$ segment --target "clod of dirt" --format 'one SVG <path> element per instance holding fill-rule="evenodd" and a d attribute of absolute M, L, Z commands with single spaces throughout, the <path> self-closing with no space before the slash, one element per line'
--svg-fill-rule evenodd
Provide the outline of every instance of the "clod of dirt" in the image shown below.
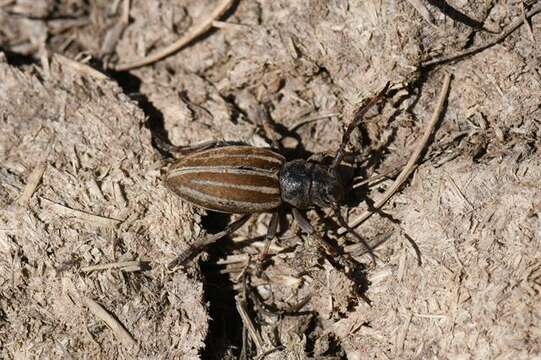
<path fill-rule="evenodd" d="M 0 162 L 0 216 L 1 228 L 0 293 L 2 358 L 17 354 L 31 358 L 45 353 L 49 357 L 83 354 L 104 358 L 115 358 L 124 353 L 148 357 L 167 354 L 170 358 L 180 355 L 196 358 L 204 343 L 208 322 L 201 283 L 185 273 L 168 274 L 163 267 L 182 247 L 182 241 L 198 235 L 198 215 L 167 192 L 160 182 L 160 161 L 150 144 L 150 133 L 145 127 L 145 116 L 115 83 L 82 75 L 75 69 L 53 60 L 49 73 L 32 68 L 21 70 L 0 62 L 0 104 L 2 124 Z M 95 301 L 115 318 L 127 332 L 128 341 L 108 326 L 86 307 L 87 299 Z M 105 265 L 112 264 L 110 268 L 91 271 L 95 264 Z"/>

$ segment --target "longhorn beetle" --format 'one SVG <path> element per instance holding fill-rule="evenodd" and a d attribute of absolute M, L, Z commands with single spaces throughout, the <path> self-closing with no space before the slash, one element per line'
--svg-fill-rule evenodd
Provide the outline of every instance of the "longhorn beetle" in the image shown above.
<path fill-rule="evenodd" d="M 339 223 L 362 243 L 375 261 L 373 253 L 368 245 L 347 223 L 340 213 L 340 206 L 346 194 L 346 187 L 341 180 L 338 169 L 343 159 L 346 146 L 353 130 L 358 126 L 366 112 L 384 96 L 389 86 L 388 82 L 383 89 L 365 105 L 359 108 L 352 121 L 345 130 L 341 143 L 330 166 L 310 160 L 299 159 L 288 161 L 275 149 L 246 146 L 227 146 L 198 149 L 173 163 L 166 174 L 165 185 L 184 200 L 202 208 L 223 213 L 242 214 L 240 218 L 227 226 L 225 230 L 199 240 L 169 264 L 169 268 L 183 264 L 204 247 L 236 231 L 255 213 L 272 212 L 271 218 L 266 236 L 267 247 L 276 234 L 278 223 L 278 209 L 285 205 L 291 207 L 293 216 L 302 230 L 314 237 L 329 256 L 342 257 L 339 250 L 318 236 L 310 223 L 298 210 L 316 207 L 333 209 Z M 336 259 L 344 266 L 352 266 L 342 259 Z M 275 138 L 273 142 L 277 146 Z"/>

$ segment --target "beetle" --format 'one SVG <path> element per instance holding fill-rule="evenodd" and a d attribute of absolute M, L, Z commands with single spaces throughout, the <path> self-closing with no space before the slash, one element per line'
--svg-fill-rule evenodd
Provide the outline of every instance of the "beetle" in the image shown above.
<path fill-rule="evenodd" d="M 298 211 L 316 207 L 333 209 L 339 223 L 364 244 L 375 262 L 375 257 L 369 246 L 347 223 L 340 213 L 340 206 L 343 201 L 347 191 L 338 171 L 344 157 L 345 148 L 353 131 L 359 124 L 366 112 L 384 97 L 389 87 L 388 82 L 381 91 L 356 112 L 353 119 L 344 132 L 341 143 L 330 165 L 311 160 L 297 159 L 289 161 L 274 148 L 261 148 L 249 146 L 233 145 L 218 147 L 207 145 L 195 150 L 172 164 L 165 175 L 165 186 L 186 201 L 196 206 L 218 212 L 243 215 L 227 226 L 223 231 L 200 239 L 168 265 L 169 269 L 184 264 L 204 247 L 236 231 L 254 214 L 268 212 L 272 213 L 266 236 L 268 246 L 276 234 L 278 223 L 278 210 L 284 206 L 290 207 L 294 218 L 301 229 L 316 239 L 327 255 L 343 255 L 340 250 L 317 235 L 309 221 Z M 277 148 L 277 141 L 273 138 L 273 145 Z"/>

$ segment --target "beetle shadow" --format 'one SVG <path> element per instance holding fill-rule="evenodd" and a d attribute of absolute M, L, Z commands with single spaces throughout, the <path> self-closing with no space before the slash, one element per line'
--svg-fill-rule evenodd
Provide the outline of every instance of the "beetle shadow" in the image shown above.
<path fill-rule="evenodd" d="M 151 138 L 154 148 L 158 150 L 162 156 L 166 158 L 171 157 L 171 154 L 164 150 L 160 144 L 170 144 L 167 130 L 165 129 L 164 116 L 162 112 L 150 101 L 148 97 L 140 92 L 142 80 L 128 71 L 116 71 L 108 69 L 108 73 L 117 81 L 118 85 L 122 88 L 124 93 L 137 103 L 137 104 L 146 116 L 147 119 L 144 125 L 151 133 Z"/>

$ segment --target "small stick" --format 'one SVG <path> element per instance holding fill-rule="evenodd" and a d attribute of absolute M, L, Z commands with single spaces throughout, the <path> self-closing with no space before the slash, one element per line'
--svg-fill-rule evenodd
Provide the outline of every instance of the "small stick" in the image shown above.
<path fill-rule="evenodd" d="M 451 74 L 446 74 L 436 108 L 429 123 L 425 129 L 425 131 L 418 143 L 408 162 L 389 189 L 385 193 L 382 199 L 375 203 L 373 207 L 375 209 L 379 209 L 391 198 L 415 170 L 416 164 L 428 141 L 442 113 L 449 89 L 451 78 Z M 370 217 L 374 212 L 371 210 L 367 210 L 350 224 L 351 229 L 356 227 Z M 343 227 L 338 230 L 338 234 L 342 235 L 348 231 Z"/>
<path fill-rule="evenodd" d="M 316 115 L 303 119 L 300 120 L 288 128 L 289 133 L 290 132 L 294 132 L 298 130 L 300 128 L 304 126 L 313 122 L 315 122 L 331 117 L 340 115 L 341 114 L 334 112 L 330 112 L 332 113 L 327 113 Z"/>
<path fill-rule="evenodd" d="M 167 57 L 178 51 L 193 40 L 212 28 L 213 22 L 222 16 L 233 4 L 234 0 L 222 0 L 216 7 L 212 13 L 189 31 L 172 44 L 142 59 L 130 63 L 120 64 L 114 67 L 114 70 L 119 71 L 125 71 L 151 64 Z"/>
<path fill-rule="evenodd" d="M 22 206 L 26 205 L 31 198 L 38 186 L 41 181 L 47 166 L 48 165 L 45 159 L 39 163 L 34 169 L 31 173 L 29 177 L 26 185 L 17 201 L 18 204 Z"/>
<path fill-rule="evenodd" d="M 87 297 L 83 297 L 83 301 L 92 313 L 101 320 L 105 322 L 113 332 L 123 345 L 129 348 L 131 347 L 138 348 L 138 344 L 132 336 L 119 321 L 106 310 L 99 304 L 93 300 Z"/>
<path fill-rule="evenodd" d="M 421 67 L 424 68 L 432 66 L 438 64 L 447 62 L 473 54 L 480 52 L 504 40 L 508 36 L 521 26 L 527 19 L 532 17 L 541 11 L 541 1 L 534 6 L 524 16 L 520 16 L 504 29 L 502 33 L 486 43 L 479 46 L 473 47 L 457 53 L 426 61 L 421 63 Z"/>
<path fill-rule="evenodd" d="M 361 181 L 357 182 L 356 183 L 354 178 L 354 183 L 352 187 L 354 189 L 367 184 L 377 182 L 383 179 L 386 179 L 391 177 L 396 173 L 398 172 L 398 169 L 393 169 L 384 172 L 380 174 L 374 175 Z M 403 165 L 405 164 L 400 164 Z"/>
<path fill-rule="evenodd" d="M 47 167 L 47 159 L 52 149 L 52 145 L 54 140 L 54 136 L 51 136 L 48 142 L 47 149 L 43 154 L 38 161 L 38 163 L 29 176 L 26 184 L 17 201 L 20 206 L 23 206 L 27 204 L 35 192 L 37 188 L 42 180 L 44 174 Z"/>
<path fill-rule="evenodd" d="M 71 59 L 57 53 L 52 56 L 54 60 L 63 65 L 71 68 L 83 75 L 87 75 L 99 80 L 106 80 L 110 78 L 108 76 L 93 68 L 87 65 L 77 61 Z"/>
<path fill-rule="evenodd" d="M 89 272 L 101 270 L 114 269 L 121 269 L 125 271 L 129 271 L 131 272 L 140 270 L 144 264 L 140 261 L 121 261 L 119 262 L 114 262 L 110 263 L 85 266 L 80 269 L 83 272 Z"/>
<path fill-rule="evenodd" d="M 264 352 L 263 345 L 263 341 L 261 337 L 255 328 L 247 312 L 246 311 L 244 301 L 238 296 L 236 296 L 236 307 L 239 314 L 244 325 L 247 329 L 250 336 L 254 342 L 256 349 L 257 354 L 260 354 Z"/>
<path fill-rule="evenodd" d="M 129 21 L 129 15 L 130 7 L 131 5 L 130 0 L 124 0 L 123 5 L 121 20 L 121 21 L 124 25 L 128 25 Z"/>

